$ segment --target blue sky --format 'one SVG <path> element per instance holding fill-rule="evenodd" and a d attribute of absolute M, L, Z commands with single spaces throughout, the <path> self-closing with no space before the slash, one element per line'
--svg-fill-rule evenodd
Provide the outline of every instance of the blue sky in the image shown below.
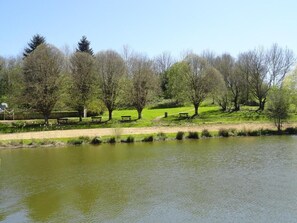
<path fill-rule="evenodd" d="M 0 0 L 0 7 L 1 30 L 0 37 L 0 55 L 5 57 L 20 55 L 34 34 L 38 33 L 46 37 L 46 41 L 60 48 L 67 44 L 71 48 L 75 47 L 82 35 L 86 35 L 91 42 L 91 46 L 95 52 L 107 49 L 121 50 L 123 45 L 127 45 L 139 52 L 143 52 L 152 57 L 164 51 L 168 51 L 178 57 L 182 51 L 190 50 L 199 53 L 207 49 L 219 53 L 228 52 L 235 56 L 239 53 L 260 46 L 269 47 L 273 43 L 277 43 L 282 46 L 286 46 L 297 53 L 297 0 L 221 0 L 204 0 L 152 0 L 148 1 L 134 0 L 50 0 L 46 1 L 40 0 Z"/>

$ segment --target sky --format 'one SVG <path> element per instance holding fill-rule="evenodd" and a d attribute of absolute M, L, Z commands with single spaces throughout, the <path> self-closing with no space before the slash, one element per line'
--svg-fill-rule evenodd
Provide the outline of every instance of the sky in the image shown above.
<path fill-rule="evenodd" d="M 269 47 L 274 43 L 278 43 L 281 47 L 287 47 L 297 53 L 297 0 L 176 0 L 47 0 L 0 0 L 0 55 L 5 57 L 21 55 L 33 35 L 39 34 L 45 37 L 47 42 L 64 49 L 66 45 L 73 50 L 83 35 L 86 35 L 95 53 L 103 50 L 112 49 L 120 52 L 125 44 L 137 52 L 145 53 L 148 57 L 153 57 L 165 51 L 171 52 L 174 57 L 179 57 L 184 52 L 190 50 L 196 53 L 200 53 L 204 50 L 212 51 L 218 54 L 228 52 L 235 57 L 240 53 L 260 46 Z"/>

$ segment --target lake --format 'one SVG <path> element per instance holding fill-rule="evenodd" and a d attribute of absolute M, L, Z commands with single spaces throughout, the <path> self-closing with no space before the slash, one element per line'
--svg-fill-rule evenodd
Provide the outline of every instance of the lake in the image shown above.
<path fill-rule="evenodd" d="M 151 222 L 155 223 L 192 222 L 297 222 L 297 137 L 293 136 L 267 137 L 221 138 L 166 142 L 144 143 L 91 146 L 87 145 L 75 147 L 2 150 L 0 154 L 0 222 L 130 222 Z"/>

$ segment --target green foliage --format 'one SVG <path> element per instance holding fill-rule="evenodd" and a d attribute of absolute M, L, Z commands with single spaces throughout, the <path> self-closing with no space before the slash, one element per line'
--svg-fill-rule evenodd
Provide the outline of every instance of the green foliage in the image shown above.
<path fill-rule="evenodd" d="M 80 145 L 84 143 L 85 142 L 81 139 L 70 139 L 70 141 L 69 139 L 67 143 L 73 145 Z"/>
<path fill-rule="evenodd" d="M 176 138 L 178 140 L 183 140 L 184 134 L 184 132 L 180 131 L 178 133 L 177 131 Z"/>
<path fill-rule="evenodd" d="M 36 34 L 36 36 L 35 34 L 31 40 L 32 41 L 28 43 L 29 47 L 25 48 L 23 55 L 25 57 L 26 57 L 36 49 L 39 45 L 44 44 L 46 43 L 45 39 L 46 38 L 38 34 Z"/>
<path fill-rule="evenodd" d="M 199 139 L 199 135 L 198 132 L 191 132 L 191 130 L 188 134 L 188 138 L 191 139 Z"/>
<path fill-rule="evenodd" d="M 102 143 L 102 142 L 101 138 L 96 136 L 97 137 L 95 137 L 91 140 L 90 144 L 94 145 L 98 145 Z"/>
<path fill-rule="evenodd" d="M 94 54 L 92 48 L 90 48 L 90 41 L 88 41 L 86 36 L 82 36 L 81 40 L 78 43 L 78 49 L 77 47 L 76 52 L 84 52 L 89 54 L 93 56 Z"/>
<path fill-rule="evenodd" d="M 80 118 L 80 122 L 83 115 L 84 109 L 87 105 L 87 103 L 91 98 L 93 91 L 95 79 L 94 76 L 94 60 L 92 56 L 87 53 L 83 52 L 77 52 L 70 57 L 71 68 L 70 79 L 71 79 L 70 83 L 70 87 L 68 88 L 70 97 L 71 98 L 70 102 L 70 106 L 78 111 Z"/>
<path fill-rule="evenodd" d="M 185 76 L 189 69 L 188 64 L 184 62 L 179 62 L 174 64 L 173 64 L 167 73 L 168 81 L 168 93 L 166 94 L 170 95 L 170 97 L 175 99 L 178 103 L 183 103 L 187 101 L 188 101 L 188 91 Z"/>
<path fill-rule="evenodd" d="M 289 116 L 289 108 L 290 104 L 289 99 L 289 95 L 287 89 L 283 88 L 272 88 L 268 96 L 267 114 L 270 119 L 274 121 L 276 128 L 277 126 L 278 131 L 280 131 L 282 126 L 283 121 L 287 119 Z"/>
<path fill-rule="evenodd" d="M 220 128 L 218 132 L 218 136 L 223 137 L 229 137 L 229 133 L 228 129 Z"/>
<path fill-rule="evenodd" d="M 148 136 L 146 137 L 141 141 L 146 142 L 153 142 L 154 140 L 154 138 L 152 134 L 151 136 Z"/>
<path fill-rule="evenodd" d="M 133 143 L 134 141 L 134 137 L 132 136 L 128 136 L 126 140 L 121 140 L 121 142 L 128 143 Z"/>
<path fill-rule="evenodd" d="M 43 114 L 46 123 L 48 124 L 48 119 L 58 99 L 59 95 L 59 91 L 60 85 L 59 81 L 60 77 L 60 73 L 62 68 L 62 56 L 59 50 L 53 47 L 43 44 L 41 44 L 31 53 L 25 58 L 23 67 L 24 73 L 23 77 L 24 85 L 24 91 L 22 97 L 23 102 L 30 108 L 38 111 Z"/>
<path fill-rule="evenodd" d="M 201 133 L 201 137 L 206 137 L 204 138 L 212 137 L 212 136 L 208 130 L 207 129 L 203 129 Z"/>
<path fill-rule="evenodd" d="M 161 132 L 157 134 L 158 141 L 159 140 L 165 141 L 167 137 L 165 133 Z"/>
<path fill-rule="evenodd" d="M 117 143 L 116 142 L 116 138 L 114 137 L 112 137 L 108 139 L 107 142 L 111 144 Z"/>
<path fill-rule="evenodd" d="M 287 128 L 286 128 L 284 132 L 290 135 L 293 135 L 297 134 L 297 127 L 289 127 Z"/>

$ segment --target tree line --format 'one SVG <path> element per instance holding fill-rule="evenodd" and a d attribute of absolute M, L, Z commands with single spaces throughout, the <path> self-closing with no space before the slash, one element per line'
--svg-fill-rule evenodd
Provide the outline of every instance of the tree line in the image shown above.
<path fill-rule="evenodd" d="M 102 51 L 94 53 L 87 38 L 83 36 L 78 43 L 75 52 L 70 54 L 64 53 L 54 46 L 46 42 L 45 38 L 37 33 L 29 42 L 21 58 L 0 58 L 0 101 L 8 102 L 18 108 L 37 111 L 42 113 L 47 124 L 53 109 L 63 105 L 78 111 L 81 121 L 85 109 L 89 107 L 92 101 L 96 101 L 107 110 L 111 121 L 113 111 L 121 106 L 133 107 L 137 110 L 139 120 L 142 116 L 142 110 L 153 100 L 157 98 L 173 99 L 178 103 L 192 102 L 195 110 L 195 115 L 199 115 L 199 107 L 206 98 L 212 98 L 213 102 L 218 104 L 223 111 L 239 111 L 242 105 L 257 105 L 259 111 L 263 111 L 269 97 L 276 89 L 280 90 L 284 89 L 285 78 L 295 64 L 295 59 L 293 51 L 274 44 L 268 49 L 261 47 L 239 54 L 236 58 L 227 53 L 218 56 L 214 52 L 205 51 L 199 55 L 189 51 L 179 60 L 174 59 L 167 51 L 152 59 L 143 54 L 133 52 L 128 47 L 124 47 L 123 52 L 119 53 L 113 50 Z M 288 78 L 290 92 L 295 91 L 294 78 Z M 275 95 L 283 95 L 280 91 Z M 276 101 L 275 96 L 271 101 Z M 287 104 L 282 100 L 281 104 Z"/>

